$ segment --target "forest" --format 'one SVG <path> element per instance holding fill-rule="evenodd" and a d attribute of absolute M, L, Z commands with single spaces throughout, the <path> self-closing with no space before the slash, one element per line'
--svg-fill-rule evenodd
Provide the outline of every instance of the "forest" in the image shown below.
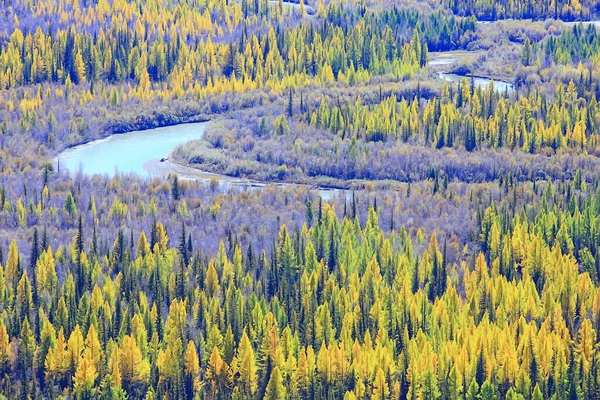
<path fill-rule="evenodd" d="M 588 19 L 598 15 L 599 7 L 598 1 L 594 0 L 536 0 L 521 1 L 507 0 L 494 1 L 490 0 L 447 0 L 443 2 L 450 10 L 457 15 L 466 16 L 476 16 L 479 20 L 490 21 L 507 18 L 524 19 L 545 19 L 549 18 L 560 19 L 567 21 L 575 21 L 583 19 Z"/>
<path fill-rule="evenodd" d="M 600 32 L 596 26 L 600 5 L 594 0 L 495 1 L 481 0 L 272 0 L 0 0 L 0 399 L 483 399 L 600 399 Z M 175 147 L 160 160 L 164 173 L 137 174 L 117 165 L 112 173 L 88 174 L 60 163 L 64 152 L 108 142 L 114 137 L 196 122 L 204 124 L 203 136 Z"/>

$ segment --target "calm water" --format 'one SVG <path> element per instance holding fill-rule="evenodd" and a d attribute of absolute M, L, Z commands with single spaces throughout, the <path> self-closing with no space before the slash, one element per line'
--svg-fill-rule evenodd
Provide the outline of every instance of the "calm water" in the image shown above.
<path fill-rule="evenodd" d="M 159 162 L 161 158 L 167 157 L 174 148 L 189 141 L 201 138 L 204 134 L 206 123 L 192 123 L 132 132 L 112 136 L 68 149 L 59 155 L 55 161 L 60 163 L 60 168 L 69 170 L 74 173 L 80 171 L 85 174 L 106 174 L 113 177 L 116 172 L 123 173 L 135 173 L 140 175 L 165 176 L 171 172 L 177 173 L 181 178 L 208 182 L 214 177 L 218 178 L 223 189 L 234 187 L 244 190 L 259 190 L 269 185 L 285 188 L 302 186 L 311 189 L 315 188 L 310 186 L 282 183 L 267 183 L 203 172 L 199 170 L 166 162 Z M 350 191 L 334 189 L 316 188 L 320 196 L 327 201 L 339 194 L 350 196 Z"/>
<path fill-rule="evenodd" d="M 116 172 L 125 173 L 133 172 L 142 175 L 148 175 L 152 173 L 143 167 L 149 160 L 167 157 L 170 151 L 176 147 L 191 140 L 198 139 L 203 136 L 206 123 L 191 123 L 120 134 L 65 150 L 57 159 L 60 163 L 60 169 L 65 168 L 72 172 L 80 171 L 86 174 L 107 174 L 111 176 Z"/>
<path fill-rule="evenodd" d="M 469 83 L 470 81 L 470 77 L 463 76 L 454 74 L 444 73 L 440 73 L 439 76 L 443 80 L 456 83 L 460 82 L 465 77 Z M 503 92 L 508 89 L 508 91 L 514 90 L 514 85 L 510 83 L 504 81 L 498 80 L 494 80 L 494 86 L 497 91 Z M 487 78 L 483 78 L 475 77 L 474 82 L 476 87 L 485 87 L 491 83 L 491 80 Z"/>

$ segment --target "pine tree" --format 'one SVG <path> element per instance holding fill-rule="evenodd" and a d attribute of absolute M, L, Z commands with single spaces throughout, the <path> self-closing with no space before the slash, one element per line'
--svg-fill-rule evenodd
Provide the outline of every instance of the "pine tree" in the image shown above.
<path fill-rule="evenodd" d="M 109 358 L 108 365 L 108 370 L 100 385 L 99 392 L 99 397 L 102 399 L 110 400 L 114 399 L 123 400 L 127 398 L 126 394 L 121 386 L 121 377 L 119 364 L 120 356 L 120 352 L 118 347 L 114 346 L 113 350 Z"/>
<path fill-rule="evenodd" d="M 171 189 L 171 195 L 173 200 L 175 201 L 179 201 L 180 199 L 181 194 L 180 192 L 178 176 L 174 175 L 173 181 Z"/>
<path fill-rule="evenodd" d="M 34 386 L 32 380 L 34 377 L 33 369 L 34 363 L 34 359 L 37 348 L 35 338 L 27 318 L 21 323 L 21 331 L 19 337 L 17 365 L 16 370 L 23 385 L 24 393 L 26 397 L 30 390 L 30 386 Z"/>
<path fill-rule="evenodd" d="M 247 335 L 244 329 L 236 355 L 240 377 L 241 389 L 241 394 L 248 396 L 253 396 L 257 390 L 258 384 L 258 372 L 253 348 Z"/>
<path fill-rule="evenodd" d="M 134 393 L 138 385 L 143 385 L 149 377 L 150 367 L 148 360 L 144 359 L 135 339 L 131 336 L 125 335 L 122 341 L 122 346 L 119 351 L 120 355 L 120 362 L 119 367 L 121 374 L 123 388 L 129 393 Z"/>
<path fill-rule="evenodd" d="M 373 393 L 372 398 L 379 400 L 384 400 L 388 398 L 389 394 L 389 388 L 383 371 L 380 367 L 376 372 L 375 380 L 373 386 Z M 423 393 L 425 398 L 436 399 L 435 392 L 439 398 L 439 392 L 434 391 L 433 387 L 428 387 Z M 427 397 L 427 393 L 428 394 L 434 397 Z"/>
<path fill-rule="evenodd" d="M 592 362 L 595 353 L 594 338 L 596 338 L 596 333 L 592 327 L 591 320 L 585 318 L 579 330 L 577 337 L 577 341 L 575 349 L 575 358 L 581 367 L 582 371 L 585 373 L 589 372 L 591 367 Z"/>
<path fill-rule="evenodd" d="M 86 70 L 81 51 L 78 51 L 75 58 L 74 65 L 74 74 L 72 75 L 73 81 L 76 84 L 84 83 L 86 79 Z"/>
<path fill-rule="evenodd" d="M 9 337 L 6 326 L 4 324 L 0 324 L 0 376 L 8 372 L 10 366 L 9 364 L 11 353 L 11 345 L 9 339 Z"/>
<path fill-rule="evenodd" d="M 189 265 L 190 259 L 189 260 L 190 255 L 188 254 L 187 243 L 187 238 L 185 224 L 182 220 L 182 232 L 180 237 L 179 250 L 181 255 L 183 259 L 183 262 L 185 266 Z"/>
<path fill-rule="evenodd" d="M 26 319 L 28 320 L 32 319 L 33 313 L 32 314 L 33 309 L 32 292 L 30 283 L 26 272 L 23 273 L 19 281 L 16 298 L 15 317 L 15 325 L 16 329 L 21 329 L 21 321 Z"/>
<path fill-rule="evenodd" d="M 217 347 L 214 347 L 209 358 L 206 370 L 206 376 L 209 386 L 209 392 L 212 398 L 217 398 L 224 395 L 225 381 L 229 367 L 222 358 Z"/>
<path fill-rule="evenodd" d="M 474 377 L 468 388 L 466 395 L 466 399 L 469 400 L 478 400 L 479 398 L 478 394 L 479 392 L 479 386 L 476 381 Z"/>
<path fill-rule="evenodd" d="M 75 201 L 71 192 L 69 191 L 66 196 L 65 199 L 64 204 L 64 208 L 65 210 L 71 218 L 73 218 L 77 210 L 76 211 L 76 206 Z"/>
<path fill-rule="evenodd" d="M 78 399 L 83 399 L 85 400 L 94 398 L 95 390 L 95 385 L 94 383 L 98 375 L 94 360 L 92 358 L 92 351 L 86 351 L 76 371 L 74 378 L 74 392 Z"/>
<path fill-rule="evenodd" d="M 84 250 L 84 237 L 82 215 L 79 213 L 78 230 L 75 239 L 76 251 L 76 255 L 77 269 L 76 273 L 77 281 L 77 289 L 78 297 L 80 297 L 84 290 L 86 281 L 82 263 L 82 259 Z"/>
<path fill-rule="evenodd" d="M 532 51 L 531 44 L 529 39 L 530 38 L 526 36 L 522 51 L 520 61 L 521 59 L 521 63 L 525 66 L 529 66 L 531 63 L 532 55 Z"/>
<path fill-rule="evenodd" d="M 198 390 L 199 384 L 199 377 L 198 377 L 200 370 L 199 364 L 199 360 L 195 345 L 193 341 L 189 341 L 185 353 L 185 388 L 186 398 L 192 398 Z"/>
<path fill-rule="evenodd" d="M 39 303 L 38 299 L 37 268 L 37 264 L 39 256 L 38 229 L 37 231 L 37 226 L 34 228 L 32 240 L 30 262 L 30 269 L 32 276 L 32 297 L 34 308 L 38 308 Z M 36 329 L 38 335 L 35 335 L 39 337 L 39 330 Z M 39 324 L 35 324 L 39 328 Z"/>
<path fill-rule="evenodd" d="M 293 90 L 291 87 L 289 90 L 288 104 L 287 107 L 287 113 L 288 117 L 292 118 L 294 114 L 293 109 Z"/>
<path fill-rule="evenodd" d="M 55 347 L 50 349 L 46 357 L 45 362 L 46 377 L 50 382 L 57 381 L 61 381 L 65 376 L 68 364 L 68 355 L 66 347 L 67 346 L 62 327 L 59 332 Z"/>
<path fill-rule="evenodd" d="M 497 396 L 495 392 L 494 387 L 490 381 L 486 380 L 481 387 L 480 394 L 480 399 L 483 400 L 496 400 Z"/>
<path fill-rule="evenodd" d="M 99 339 L 98 333 L 96 329 L 94 324 L 90 324 L 85 341 L 85 348 L 84 352 L 89 353 L 89 357 L 95 367 L 96 371 L 100 371 L 102 366 L 103 351 Z"/>
<path fill-rule="evenodd" d="M 73 377 L 81 361 L 83 353 L 85 346 L 84 339 L 79 325 L 76 325 L 69 338 L 67 344 L 67 375 L 69 379 Z"/>
<path fill-rule="evenodd" d="M 136 253 L 136 257 L 142 257 L 142 258 L 149 254 L 150 254 L 151 250 L 149 243 L 148 244 L 147 238 L 144 232 L 142 231 L 139 236 L 138 241 Z"/>
<path fill-rule="evenodd" d="M 485 364 L 485 359 L 483 351 L 483 348 L 481 348 L 478 355 L 476 367 L 475 378 L 478 387 L 482 387 L 481 386 L 486 379 Z"/>
<path fill-rule="evenodd" d="M 5 267 L 5 272 L 6 280 L 8 284 L 12 289 L 16 291 L 18 281 L 21 277 L 20 268 L 20 259 L 18 247 L 15 239 L 13 239 L 9 246 L 9 252 L 7 260 Z"/>
<path fill-rule="evenodd" d="M 270 377 L 266 390 L 264 398 L 266 400 L 279 400 L 287 398 L 287 390 L 283 384 L 283 380 L 280 369 L 276 366 L 272 371 Z"/>

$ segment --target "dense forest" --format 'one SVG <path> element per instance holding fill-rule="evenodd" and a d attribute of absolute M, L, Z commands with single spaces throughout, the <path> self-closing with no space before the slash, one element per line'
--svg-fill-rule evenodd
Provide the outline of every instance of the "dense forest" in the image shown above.
<path fill-rule="evenodd" d="M 186 202 L 202 196 L 202 185 L 180 188 L 174 180 L 166 192 L 148 205 L 122 202 L 128 182 L 124 180 L 113 201 L 98 202 L 67 191 L 65 196 L 45 190 L 42 214 L 60 216 L 73 236 L 62 239 L 51 230 L 38 230 L 36 220 L 10 190 L 5 190 L 3 218 L 16 217 L 18 225 L 33 226 L 32 237 L 22 247 L 13 239 L 2 259 L 0 298 L 3 309 L 0 336 L 4 394 L 10 397 L 72 393 L 78 397 L 191 397 L 196 392 L 208 397 L 324 398 L 329 397 L 426 398 L 567 397 L 598 392 L 595 344 L 599 325 L 598 248 L 600 197 L 597 180 L 589 181 L 580 170 L 570 183 L 521 184 L 509 176 L 494 185 L 465 191 L 454 185 L 435 187 L 435 183 L 403 192 L 395 204 L 408 206 L 415 195 L 436 203 L 454 194 L 475 213 L 428 232 L 402 223 L 404 211 L 393 208 L 387 197 L 353 195 L 339 205 L 343 211 L 309 196 L 295 219 L 277 222 L 276 235 L 262 249 L 237 231 L 224 235 L 215 252 L 203 250 L 197 229 L 211 219 L 222 222 L 224 210 L 184 211 Z M 457 237 L 450 229 L 471 226 L 469 237 Z M 178 210 L 164 225 L 165 207 Z M 84 177 L 80 193 L 88 191 Z M 459 248 L 467 240 L 473 248 Z M 106 236 L 119 226 L 115 236 Z M 64 183 L 52 181 L 51 188 Z"/>
<path fill-rule="evenodd" d="M 288 2 L 260 0 L 0 0 L 0 398 L 15 399 L 563 399 L 600 399 L 600 111 L 600 33 L 593 22 L 600 10 L 596 1 L 499 1 L 329 0 Z M 60 164 L 63 150 L 126 132 L 200 121 L 207 123 L 203 138 L 180 145 L 164 158 L 178 168 L 153 176 L 124 172 L 89 175 Z M 191 178 L 178 171 L 212 172 L 209 178 Z"/>
<path fill-rule="evenodd" d="M 445 0 L 443 3 L 457 15 L 466 16 L 475 16 L 479 19 L 487 21 L 493 21 L 499 19 L 509 18 L 522 19 L 545 19 L 549 18 L 560 19 L 568 21 L 587 19 L 598 15 L 599 7 L 598 0 L 529 0 L 525 1 L 505 0 L 496 1 L 494 0 Z"/>

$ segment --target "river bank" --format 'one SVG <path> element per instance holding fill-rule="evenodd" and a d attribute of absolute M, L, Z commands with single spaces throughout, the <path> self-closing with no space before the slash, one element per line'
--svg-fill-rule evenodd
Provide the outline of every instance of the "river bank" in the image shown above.
<path fill-rule="evenodd" d="M 175 173 L 179 179 L 198 181 L 209 183 L 213 182 L 218 184 L 223 189 L 234 188 L 244 190 L 259 190 L 271 187 L 283 189 L 294 188 L 302 188 L 308 191 L 317 191 L 324 201 L 329 201 L 339 194 L 343 194 L 347 198 L 350 194 L 352 189 L 348 188 L 320 187 L 320 186 L 302 183 L 284 182 L 266 182 L 243 178 L 237 178 L 221 174 L 213 173 L 180 164 L 167 159 L 155 159 L 147 160 L 143 167 L 151 175 L 164 177 Z"/>
<path fill-rule="evenodd" d="M 512 83 L 498 79 L 487 77 L 475 75 L 465 75 L 450 73 L 439 73 L 438 76 L 441 79 L 448 82 L 457 83 L 461 82 L 463 79 L 467 79 L 469 82 L 472 78 L 475 87 L 480 87 L 484 88 L 491 84 L 493 80 L 495 90 L 502 92 L 515 90 L 515 86 Z"/>
<path fill-rule="evenodd" d="M 170 156 L 175 148 L 192 140 L 203 138 L 207 122 L 174 125 L 111 135 L 107 137 L 66 149 L 53 160 L 57 169 L 67 170 L 73 173 L 96 174 L 113 176 L 122 173 L 135 173 L 141 176 L 158 177 L 164 178 L 171 174 L 176 174 L 182 179 L 202 181 L 207 183 L 216 180 L 227 188 L 237 188 L 243 190 L 262 189 L 268 187 L 278 187 L 282 188 L 297 187 L 318 191 L 320 196 L 327 200 L 339 193 L 344 193 L 351 189 L 351 185 L 335 187 L 316 185 L 308 183 L 292 182 L 259 181 L 203 171 L 171 161 Z"/>

